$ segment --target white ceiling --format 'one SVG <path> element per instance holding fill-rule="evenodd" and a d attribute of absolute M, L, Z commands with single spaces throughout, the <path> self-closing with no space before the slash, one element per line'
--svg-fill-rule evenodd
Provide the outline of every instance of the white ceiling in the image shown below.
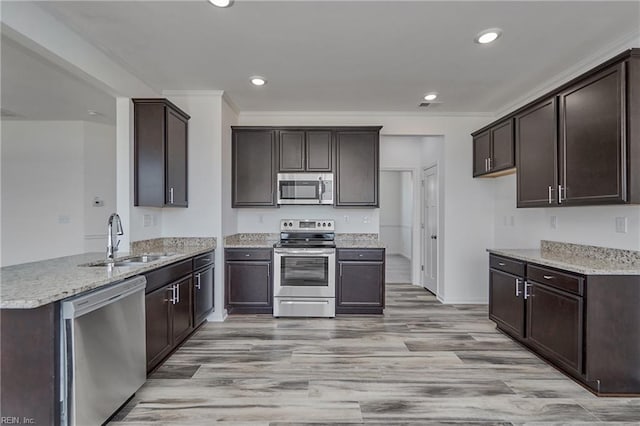
<path fill-rule="evenodd" d="M 115 124 L 115 99 L 39 55 L 8 38 L 3 36 L 1 40 L 1 95 L 2 119 L 35 120 L 80 120 L 111 124 Z M 97 111 L 98 115 L 88 115 L 89 110 Z"/>
<path fill-rule="evenodd" d="M 423 94 L 430 91 L 439 91 L 442 104 L 429 110 L 441 112 L 495 112 L 606 47 L 638 33 L 640 26 L 640 1 L 465 2 L 401 1 L 261 1 L 239 0 L 230 8 L 220 9 L 200 1 L 42 1 L 41 6 L 157 90 L 223 90 L 241 111 L 417 111 Z M 503 28 L 503 36 L 494 45 L 482 46 L 474 43 L 473 38 L 480 31 L 490 27 Z M 266 87 L 253 88 L 247 79 L 256 73 L 269 79 Z"/>

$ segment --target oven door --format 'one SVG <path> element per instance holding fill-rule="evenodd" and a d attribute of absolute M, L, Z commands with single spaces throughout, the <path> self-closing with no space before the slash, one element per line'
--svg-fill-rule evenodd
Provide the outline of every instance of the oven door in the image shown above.
<path fill-rule="evenodd" d="M 335 249 L 303 248 L 275 248 L 274 253 L 274 297 L 320 297 L 331 298 L 335 297 Z"/>

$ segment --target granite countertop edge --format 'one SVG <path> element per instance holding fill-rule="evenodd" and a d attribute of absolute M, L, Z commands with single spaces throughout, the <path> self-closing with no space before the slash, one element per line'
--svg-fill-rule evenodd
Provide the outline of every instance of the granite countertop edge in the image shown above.
<path fill-rule="evenodd" d="M 224 238 L 224 248 L 272 248 L 279 240 L 279 235 L 266 233 L 242 234 L 243 233 L 230 235 Z M 387 248 L 380 240 L 372 238 L 352 238 L 343 236 L 348 234 L 340 234 L 336 236 L 336 248 Z"/>
<path fill-rule="evenodd" d="M 51 259 L 6 267 L 0 269 L 1 278 L 0 283 L 2 287 L 0 303 L 0 309 L 33 309 L 112 284 L 216 249 L 216 242 L 208 246 L 186 247 L 176 251 L 169 257 L 144 264 L 138 264 L 126 267 L 86 266 L 86 264 L 103 261 L 104 253 L 87 253 L 55 259 Z M 23 270 L 15 277 L 7 277 L 7 272 L 17 268 Z M 59 274 L 57 279 L 55 275 L 50 279 L 43 278 L 43 274 Z M 126 259 L 136 253 L 127 254 L 123 253 L 118 259 Z M 55 261 L 60 261 L 60 265 L 55 265 Z M 146 254 L 161 254 L 150 252 Z"/>
<path fill-rule="evenodd" d="M 561 258 L 551 258 L 543 256 L 542 251 L 538 249 L 486 249 L 489 253 L 502 256 L 560 269 L 585 275 L 640 275 L 640 266 L 616 263 L 615 261 L 606 261 L 598 259 L 593 259 L 585 257 L 574 257 L 568 256 Z"/>

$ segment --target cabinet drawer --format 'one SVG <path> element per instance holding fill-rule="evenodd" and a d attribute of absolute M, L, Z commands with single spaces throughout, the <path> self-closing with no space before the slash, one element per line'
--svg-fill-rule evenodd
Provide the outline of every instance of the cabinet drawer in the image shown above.
<path fill-rule="evenodd" d="M 350 260 L 375 261 L 384 261 L 384 249 L 339 249 L 337 253 L 338 260 Z"/>
<path fill-rule="evenodd" d="M 490 255 L 490 268 L 513 274 L 519 276 L 525 276 L 525 263 L 521 261 L 494 255 Z"/>
<path fill-rule="evenodd" d="M 576 294 L 583 295 L 584 279 L 583 277 L 564 272 L 560 272 L 556 270 L 535 265 L 528 265 L 527 270 L 527 279 Z"/>
<path fill-rule="evenodd" d="M 193 258 L 193 270 L 195 270 L 213 263 L 214 261 L 214 253 L 212 250 L 211 252 L 205 253 L 200 255 Z"/>
<path fill-rule="evenodd" d="M 165 267 L 163 267 L 145 274 L 147 282 L 146 289 L 147 294 L 164 285 L 180 278 L 186 275 L 191 274 L 192 270 L 192 259 L 188 259 Z"/>
<path fill-rule="evenodd" d="M 264 249 L 261 248 L 257 249 L 225 249 L 225 257 L 226 261 L 243 260 L 243 261 L 252 260 L 271 260 L 272 256 L 272 249 Z"/>

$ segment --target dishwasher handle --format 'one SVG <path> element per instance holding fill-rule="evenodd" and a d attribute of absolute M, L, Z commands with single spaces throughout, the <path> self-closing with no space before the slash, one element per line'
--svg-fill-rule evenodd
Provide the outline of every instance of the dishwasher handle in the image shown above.
<path fill-rule="evenodd" d="M 71 319 L 80 317 L 107 305 L 115 302 L 141 290 L 146 287 L 146 278 L 143 276 L 137 276 L 90 293 L 71 298 L 62 302 L 62 319 Z"/>

